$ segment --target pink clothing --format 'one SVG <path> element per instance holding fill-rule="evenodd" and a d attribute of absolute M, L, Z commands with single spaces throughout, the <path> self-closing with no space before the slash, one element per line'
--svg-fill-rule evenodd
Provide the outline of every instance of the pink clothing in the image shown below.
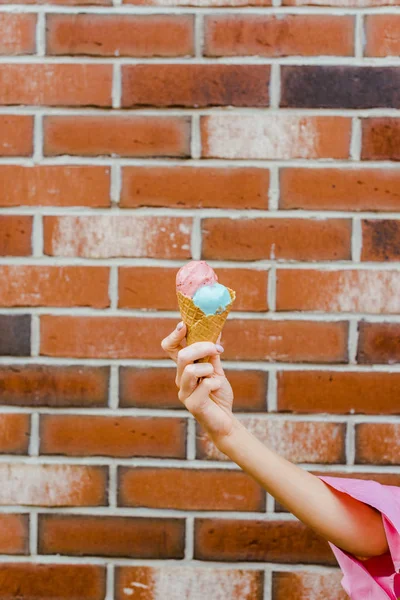
<path fill-rule="evenodd" d="M 353 556 L 330 543 L 332 549 L 343 572 L 342 586 L 352 600 L 398 600 L 400 596 L 400 488 L 393 486 L 385 486 L 373 481 L 323 476 L 319 478 L 337 490 L 345 493 L 375 508 L 381 512 L 388 543 L 389 551 L 384 555 L 363 561 L 357 559 Z"/>

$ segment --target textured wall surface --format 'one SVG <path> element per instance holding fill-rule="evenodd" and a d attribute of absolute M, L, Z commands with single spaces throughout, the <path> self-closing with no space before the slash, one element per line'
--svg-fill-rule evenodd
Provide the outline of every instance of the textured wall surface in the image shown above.
<path fill-rule="evenodd" d="M 253 432 L 281 454 L 315 472 L 370 478 L 392 485 L 400 485 L 400 205 L 400 0 L 271 0 L 73 0 L 0 2 L 0 597 L 9 600 L 344 600 L 338 569 L 328 545 L 299 523 L 215 448 L 178 403 L 172 364 L 161 351 L 160 340 L 179 322 L 174 287 L 175 272 L 187 260 L 204 258 L 217 268 L 221 282 L 237 290 L 238 299 L 224 331 L 225 365 L 235 392 L 235 410 Z"/>

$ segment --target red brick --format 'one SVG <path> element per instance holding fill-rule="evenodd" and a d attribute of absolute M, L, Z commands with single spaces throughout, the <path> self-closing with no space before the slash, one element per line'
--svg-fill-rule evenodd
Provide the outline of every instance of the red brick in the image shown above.
<path fill-rule="evenodd" d="M 119 477 L 119 497 L 118 504 L 122 506 L 186 510 L 265 511 L 265 492 L 255 481 L 242 472 L 230 470 L 226 471 L 219 469 L 214 470 L 204 469 L 162 469 L 150 468 L 120 468 Z"/>
<path fill-rule="evenodd" d="M 39 553 L 44 554 L 66 554 L 72 556 L 88 555 L 93 556 L 104 556 L 159 559 L 164 558 L 176 559 L 183 558 L 184 551 L 185 523 L 183 519 L 136 518 L 122 517 L 109 517 L 53 515 L 48 514 L 40 516 L 39 523 Z"/>
<path fill-rule="evenodd" d="M 58 454 L 72 456 L 89 456 L 98 455 L 102 456 L 129 457 L 139 456 L 152 457 L 185 458 L 186 454 L 186 420 L 170 418 L 134 417 L 110 417 L 79 415 L 42 415 L 40 427 L 41 454 Z"/>
<path fill-rule="evenodd" d="M 362 220 L 362 244 L 361 259 L 367 261 L 398 261 L 400 258 L 400 248 L 398 243 L 400 232 L 400 220 L 371 220 Z M 391 290 L 386 293 L 390 295 Z"/>
<path fill-rule="evenodd" d="M 47 53 L 51 55 L 89 55 L 100 56 L 171 57 L 193 55 L 194 48 L 193 29 L 193 17 L 188 15 L 100 15 L 88 14 L 64 15 L 48 14 L 47 19 L 47 38 L 46 43 Z M 167 30 L 169 35 L 164 35 Z"/>
<path fill-rule="evenodd" d="M 391 423 L 364 423 L 356 425 L 356 464 L 398 465 L 398 460 L 400 448 L 400 428 L 399 424 Z"/>
<path fill-rule="evenodd" d="M 10 55 L 29 54 L 35 53 L 36 49 L 36 14 L 1 13 L 0 16 L 0 29 L 2 32 L 2 38 L 0 41 L 0 54 Z"/>
<path fill-rule="evenodd" d="M 26 414 L 13 414 L 5 413 L 0 415 L 0 452 L 8 454 L 27 454 L 29 445 L 30 429 L 30 417 Z"/>
<path fill-rule="evenodd" d="M 95 258 L 126 257 L 174 259 L 191 259 L 190 246 L 192 219 L 183 217 L 116 215 L 66 216 L 44 216 L 44 252 L 49 255 L 74 257 Z"/>
<path fill-rule="evenodd" d="M 8 563 L 0 566 L 0 588 L 2 592 L 2 600 L 34 600 L 38 599 L 43 600 L 77 600 L 81 598 L 88 600 L 103 600 L 106 592 L 106 576 L 105 567 L 92 565 L 62 564 L 53 565 L 49 564 L 27 563 Z"/>
<path fill-rule="evenodd" d="M 277 276 L 277 311 L 348 312 L 358 312 L 374 314 L 389 313 L 400 313 L 400 298 L 397 291 L 400 287 L 400 271 L 378 270 L 355 270 L 326 270 L 280 269 Z"/>
<path fill-rule="evenodd" d="M 173 2 L 170 0 L 124 0 L 124 4 L 131 4 L 147 6 L 160 6 L 171 7 L 172 5 L 177 6 L 211 7 L 214 8 L 228 6 L 226 7 L 233 8 L 251 6 L 271 6 L 271 0 L 173 0 Z"/>
<path fill-rule="evenodd" d="M 208 158 L 251 159 L 290 159 L 341 158 L 345 159 L 349 157 L 351 122 L 350 118 L 327 116 L 301 116 L 281 113 L 280 115 L 273 114 L 260 116 L 250 115 L 241 115 L 239 120 L 237 115 L 219 114 L 201 117 L 202 156 Z"/>
<path fill-rule="evenodd" d="M 19 505 L 52 507 L 75 506 L 98 506 L 106 504 L 107 472 L 104 467 L 78 465 L 52 464 L 45 465 L 16 463 L 7 464 L 0 463 L 0 505 Z"/>
<path fill-rule="evenodd" d="M 175 284 L 177 269 L 165 267 L 120 267 L 119 272 L 119 307 L 124 308 L 172 310 L 177 310 L 177 300 L 175 288 Z M 218 269 L 219 281 L 225 285 L 240 292 L 233 306 L 233 311 L 268 311 L 267 293 L 268 279 L 268 270 L 241 269 L 237 268 L 233 269 Z M 165 290 L 162 296 L 157 292 L 161 289 Z"/>
<path fill-rule="evenodd" d="M 161 347 L 161 340 L 169 334 L 176 325 L 176 319 L 162 318 L 108 317 L 61 316 L 43 315 L 41 319 L 41 355 L 86 358 L 130 358 L 165 359 L 165 353 Z"/>
<path fill-rule="evenodd" d="M 263 600 L 263 575 L 262 571 L 230 569 L 214 569 L 194 567 L 172 567 L 168 566 L 154 567 L 117 567 L 116 576 L 116 600 L 126 600 L 130 593 L 134 594 L 135 600 L 157 600 L 157 598 L 199 598 L 208 597 L 214 600 L 218 598 L 229 598 L 229 600 Z"/>
<path fill-rule="evenodd" d="M 347 362 L 347 338 L 348 328 L 346 322 L 285 321 L 246 319 L 229 319 L 224 329 L 223 336 L 223 342 L 225 350 L 224 356 L 225 360 L 261 360 L 283 362 Z"/>
<path fill-rule="evenodd" d="M 300 261 L 317 260 L 349 260 L 351 253 L 351 221 L 343 219 L 322 219 L 256 218 L 223 218 L 207 218 L 202 220 L 202 258 L 206 259 L 250 261 L 255 260 L 291 259 Z"/>
<path fill-rule="evenodd" d="M 355 7 L 355 8 L 376 7 L 384 6 L 388 5 L 393 6 L 400 4 L 399 0 L 283 0 L 283 5 L 296 6 L 316 5 L 319 6 L 332 6 L 336 8 L 342 6 L 346 8 Z"/>
<path fill-rule="evenodd" d="M 373 15 L 367 15 L 365 19 L 365 30 L 366 40 L 365 55 L 374 57 L 397 56 L 400 54 L 400 39 L 398 34 L 400 27 L 400 16 L 395 14 L 380 15 L 375 14 Z"/>
<path fill-rule="evenodd" d="M 5 513 L 7 514 L 0 514 L 0 550 L 1 554 L 14 554 L 19 555 L 28 553 L 29 537 L 29 515 Z M 1 566 L 0 568 L 0 583 L 1 581 Z M 3 597 L 3 587 L 2 590 L 2 599 Z"/>
<path fill-rule="evenodd" d="M 0 165 L 0 177 L 2 184 L 2 190 L 0 201 L 0 206 L 75 206 L 106 207 L 110 206 L 110 168 L 93 166 L 44 166 L 26 167 L 15 165 Z"/>
<path fill-rule="evenodd" d="M 0 156 L 31 156 L 33 149 L 33 116 L 0 115 Z"/>
<path fill-rule="evenodd" d="M 89 306 L 95 308 L 101 308 L 108 307 L 110 303 L 108 291 L 109 279 L 109 269 L 105 267 L 53 266 L 40 266 L 32 265 L 26 266 L 15 265 L 11 266 L 0 266 L 0 278 L 5 285 L 5 289 L 0 298 L 0 306 L 53 306 L 60 307 Z"/>
<path fill-rule="evenodd" d="M 218 561 L 238 561 L 319 564 L 335 565 L 335 560 L 327 542 L 299 521 L 282 521 L 215 519 L 195 519 L 195 540 L 194 557 L 199 560 Z"/>
<path fill-rule="evenodd" d="M 344 591 L 341 585 L 342 574 L 339 570 L 332 572 L 331 570 L 326 573 L 305 572 L 303 571 L 294 573 L 284 572 L 277 572 L 273 573 L 272 584 L 272 592 L 274 600 L 348 600 L 348 596 Z"/>
<path fill-rule="evenodd" d="M 343 463 L 345 459 L 345 425 L 341 423 L 302 421 L 269 420 L 255 417 L 241 417 L 240 420 L 250 432 L 280 455 L 289 460 L 296 463 L 317 463 L 336 464 Z M 218 450 L 206 433 L 202 432 L 197 438 L 197 453 L 199 458 L 211 460 L 227 460 L 227 456 Z"/>
<path fill-rule="evenodd" d="M 60 64 L 29 64 L 6 64 L 0 65 L 0 104 L 9 105 L 16 105 L 21 104 L 25 105 L 74 106 L 96 106 L 111 107 L 112 65 Z"/>
<path fill-rule="evenodd" d="M 356 413 L 373 414 L 398 414 L 400 402 L 400 373 L 371 372 L 299 371 L 283 371 L 278 373 L 278 410 L 286 412 L 291 411 L 299 413 L 317 413 L 352 414 Z"/>
<path fill-rule="evenodd" d="M 185 117 L 145 116 L 49 116 L 44 119 L 44 153 L 49 156 L 68 154 L 85 156 L 112 155 L 139 157 L 187 157 L 190 153 L 190 118 Z"/>
<path fill-rule="evenodd" d="M 283 168 L 280 173 L 280 208 L 286 209 L 331 210 L 370 211 L 374 210 L 385 211 L 398 211 L 400 199 L 399 189 L 400 185 L 400 172 L 395 169 L 370 169 L 300 168 Z"/>
<path fill-rule="evenodd" d="M 3 215 L 0 216 L 0 256 L 27 256 L 31 254 L 32 248 L 32 244 L 31 240 L 32 236 L 32 227 L 33 219 L 31 216 L 17 215 Z"/>
<path fill-rule="evenodd" d="M 321 55 L 350 56 L 354 54 L 354 22 L 352 17 L 341 17 L 329 15 L 287 15 L 283 16 L 237 15 L 218 15 L 205 18 L 205 55 L 210 56 L 238 56 L 242 55 L 271 56 L 276 57 L 290 55 L 317 56 Z"/>
<path fill-rule="evenodd" d="M 387 160 L 400 161 L 400 119 L 385 117 L 377 117 L 373 118 L 363 119 L 362 124 L 362 147 L 361 158 L 364 160 Z"/>
<path fill-rule="evenodd" d="M 177 389 L 175 382 L 176 369 L 152 368 L 120 367 L 120 387 L 119 391 L 120 405 L 124 407 L 153 408 L 182 408 L 182 403 L 178 400 Z M 262 412 L 266 410 L 266 405 L 268 378 L 268 373 L 264 371 L 250 370 L 224 370 L 232 386 L 235 398 L 233 407 L 234 411 L 257 412 Z"/>
<path fill-rule="evenodd" d="M 20 365 L 0 366 L 0 386 L 1 404 L 6 405 L 37 406 L 66 407 L 81 407 L 85 408 L 107 406 L 109 381 L 109 369 L 105 367 L 96 368 L 81 366 Z"/>
<path fill-rule="evenodd" d="M 122 107 L 143 106 L 154 106 L 161 107 L 168 106 L 201 107 L 213 106 L 264 107 L 269 105 L 269 85 L 270 67 L 263 65 L 182 64 L 173 64 L 145 65 L 122 66 Z"/>
<path fill-rule="evenodd" d="M 269 170 L 264 168 L 241 167 L 229 168 L 175 166 L 171 167 L 143 167 L 124 167 L 120 206 L 125 207 L 157 206 L 175 208 L 187 208 L 268 209 Z"/>
<path fill-rule="evenodd" d="M 373 323 L 361 322 L 359 325 L 358 362 L 362 363 L 371 364 L 375 363 L 392 364 L 399 362 L 400 358 L 400 324 L 396 323 Z"/>

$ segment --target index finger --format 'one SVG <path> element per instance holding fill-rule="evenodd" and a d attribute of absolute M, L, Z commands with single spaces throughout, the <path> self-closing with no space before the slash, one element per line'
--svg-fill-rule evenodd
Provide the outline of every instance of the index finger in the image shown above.
<path fill-rule="evenodd" d="M 161 341 L 161 346 L 164 351 L 168 354 L 171 359 L 177 362 L 178 353 L 185 346 L 182 346 L 182 342 L 185 337 L 186 333 L 186 325 L 182 322 L 177 325 L 174 331 Z M 181 323 L 182 323 L 182 328 L 178 329 Z"/>

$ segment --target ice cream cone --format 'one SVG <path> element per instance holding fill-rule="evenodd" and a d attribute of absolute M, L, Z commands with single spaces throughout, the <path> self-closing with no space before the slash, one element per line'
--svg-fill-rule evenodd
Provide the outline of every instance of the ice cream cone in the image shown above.
<path fill-rule="evenodd" d="M 200 309 L 196 306 L 191 298 L 177 291 L 178 302 L 181 315 L 183 321 L 187 327 L 187 336 L 186 334 L 187 345 L 200 341 L 209 341 L 216 343 L 219 336 L 223 328 L 236 296 L 235 291 L 227 288 L 231 297 L 231 301 L 223 313 L 212 315 L 207 315 Z M 209 362 L 209 356 L 198 360 L 199 363 Z"/>

